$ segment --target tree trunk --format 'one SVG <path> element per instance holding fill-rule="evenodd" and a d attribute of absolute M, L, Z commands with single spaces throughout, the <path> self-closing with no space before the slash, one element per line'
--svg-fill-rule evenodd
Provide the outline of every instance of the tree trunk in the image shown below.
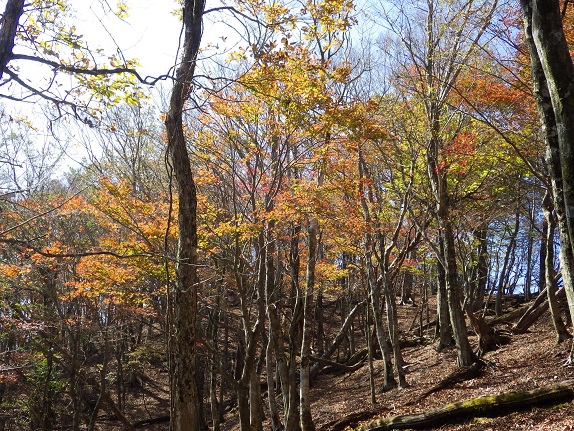
<path fill-rule="evenodd" d="M 562 25 L 562 17 L 560 11 L 560 5 L 558 0 L 522 0 L 523 9 L 530 6 L 531 10 L 532 37 L 544 75 L 552 104 L 556 125 L 556 129 L 560 152 L 561 172 L 566 220 L 570 237 L 570 248 L 574 250 L 574 87 L 574 67 Z"/>
<path fill-rule="evenodd" d="M 364 244 L 365 258 L 365 264 L 367 277 L 369 301 L 372 308 L 376 335 L 383 359 L 384 374 L 383 391 L 386 391 L 396 387 L 397 384 L 393 376 L 391 355 L 383 324 L 380 284 L 376 278 L 373 260 L 373 251 L 374 247 L 372 234 L 366 231 Z M 361 204 L 365 221 L 369 227 L 372 223 L 371 213 L 363 192 L 361 195 Z M 360 178 L 364 178 L 367 174 L 366 169 L 361 150 L 359 148 L 359 165 L 358 167 Z"/>
<path fill-rule="evenodd" d="M 573 158 L 574 134 L 574 70 L 564 35 L 558 0 L 520 0 L 524 16 L 525 35 L 530 53 L 535 95 L 539 115 L 544 131 L 547 149 L 547 158 L 561 243 L 560 252 L 561 270 L 571 318 L 574 322 L 574 256 L 572 244 L 572 218 L 574 214 L 574 162 Z M 574 342 L 569 356 L 569 363 L 574 359 Z"/>
<path fill-rule="evenodd" d="M 320 357 L 323 355 L 325 348 L 325 340 L 324 321 L 323 296 L 322 289 L 318 291 L 315 306 L 315 315 L 314 319 L 316 323 L 317 327 L 315 334 L 316 338 L 316 350 Z"/>
<path fill-rule="evenodd" d="M 337 348 L 343 340 L 347 332 L 353 321 L 355 316 L 361 309 L 364 304 L 364 301 L 355 305 L 355 306 L 347 316 L 342 326 L 331 345 L 327 349 L 320 357 L 320 359 L 328 360 L 334 353 Z M 318 374 L 321 368 L 321 364 L 317 362 L 311 369 L 311 379 L 313 380 Z"/>
<path fill-rule="evenodd" d="M 418 414 L 409 414 L 376 420 L 356 428 L 356 431 L 386 431 L 402 429 L 428 429 L 446 424 L 457 422 L 476 416 L 484 416 L 486 412 L 491 416 L 519 411 L 534 405 L 545 404 L 570 400 L 574 397 L 574 380 L 568 380 L 561 383 L 523 392 L 512 392 L 495 396 L 485 396 L 454 403 Z"/>
<path fill-rule="evenodd" d="M 528 239 L 527 245 L 526 268 L 525 278 L 524 293 L 524 298 L 526 302 L 530 301 L 531 297 L 532 275 L 532 267 L 533 269 L 532 260 L 534 240 L 533 232 L 535 232 L 536 205 L 532 201 L 529 215 L 530 221 Z"/>
<path fill-rule="evenodd" d="M 7 0 L 5 11 L 2 16 L 2 20 L 0 30 L 0 79 L 2 79 L 4 71 L 11 59 L 14 43 L 19 21 L 24 9 L 24 0 Z"/>
<path fill-rule="evenodd" d="M 457 350 L 457 361 L 459 366 L 464 367 L 470 366 L 474 361 L 474 356 L 468 338 L 466 323 L 462 309 L 461 287 L 458 278 L 454 239 L 451 223 L 449 219 L 442 219 L 442 225 L 445 236 L 445 252 L 447 284 L 447 297 L 451 324 Z"/>
<path fill-rule="evenodd" d="M 483 316 L 476 316 L 468 304 L 465 308 L 466 313 L 477 336 L 478 340 L 478 344 L 477 355 L 480 357 L 486 353 L 495 350 L 497 347 L 498 343 L 496 338 L 494 329 L 485 322 Z"/>
<path fill-rule="evenodd" d="M 437 296 L 436 300 L 437 304 L 437 325 L 439 342 L 438 351 L 439 351 L 453 344 L 452 332 L 450 324 L 450 320 L 447 297 L 446 276 L 445 270 L 443 265 L 441 259 L 437 259 Z M 444 255 L 444 238 L 442 233 L 439 233 L 439 251 L 443 257 Z"/>
<path fill-rule="evenodd" d="M 291 235 L 289 257 L 289 263 L 291 279 L 291 291 L 293 292 L 292 307 L 293 311 L 288 333 L 289 339 L 289 344 L 287 368 L 288 373 L 287 377 L 288 385 L 282 387 L 283 398 L 284 400 L 285 429 L 296 431 L 300 430 L 300 423 L 299 419 L 300 415 L 298 390 L 297 385 L 297 375 L 298 369 L 297 356 L 300 352 L 301 341 L 300 340 L 300 329 L 302 325 L 303 313 L 303 301 L 301 297 L 301 289 L 299 283 L 300 260 L 299 249 L 299 238 L 301 226 L 297 224 L 293 226 Z"/>
<path fill-rule="evenodd" d="M 275 431 L 283 428 L 279 416 L 276 395 L 276 381 L 279 381 L 276 377 L 277 371 L 273 366 L 273 350 L 274 345 L 273 340 L 273 335 L 270 329 L 265 354 L 268 395 L 269 413 L 270 413 L 271 425 L 272 430 Z"/>
<path fill-rule="evenodd" d="M 274 259 L 276 252 L 275 247 L 274 228 L 275 226 L 274 221 L 268 221 L 266 232 L 266 246 L 267 248 L 266 257 L 265 289 L 266 309 L 269 331 L 266 349 L 266 361 L 268 392 L 268 400 L 272 430 L 275 431 L 283 428 L 278 411 L 276 395 L 279 382 L 288 386 L 284 350 L 278 312 L 277 308 L 279 306 Z M 275 355 L 275 371 L 273 364 L 273 355 Z"/>
<path fill-rule="evenodd" d="M 241 384 L 236 386 L 236 391 L 238 403 L 238 408 L 240 431 L 250 431 L 251 429 L 250 419 L 249 396 L 249 389 L 245 384 Z"/>
<path fill-rule="evenodd" d="M 367 252 L 366 257 L 366 261 L 368 277 L 370 303 L 372 308 L 374 321 L 375 331 L 378 343 L 382 353 L 384 372 L 383 391 L 387 391 L 397 386 L 397 383 L 394 378 L 393 373 L 391 355 L 388 341 L 383 323 L 382 309 L 379 286 L 374 274 L 371 261 L 371 253 Z"/>
<path fill-rule="evenodd" d="M 169 106 L 165 121 L 167 133 L 168 152 L 170 156 L 177 187 L 178 199 L 178 241 L 175 288 L 172 304 L 173 310 L 173 319 L 171 327 L 170 345 L 171 406 L 170 431 L 199 431 L 202 421 L 198 414 L 201 412 L 196 379 L 197 357 L 196 345 L 197 335 L 197 291 L 198 287 L 197 264 L 197 195 L 183 129 L 183 111 L 185 103 L 189 96 L 202 34 L 202 20 L 205 3 L 201 0 L 184 0 L 183 24 L 185 31 L 181 62 L 176 72 L 176 80 L 172 89 Z"/>
<path fill-rule="evenodd" d="M 413 296 L 413 292 L 414 276 L 411 270 L 407 270 L 404 274 L 401 290 L 401 300 L 400 304 L 405 305 L 410 302 L 415 306 L 415 302 Z M 413 256 L 410 257 L 413 258 Z"/>
<path fill-rule="evenodd" d="M 473 259 L 477 263 L 473 263 L 470 280 L 470 290 L 468 293 L 468 299 L 473 312 L 475 312 L 481 309 L 483 305 L 486 289 L 486 284 L 488 275 L 487 232 L 487 228 L 483 225 L 473 231 L 473 240 L 478 244 L 476 248 L 476 256 L 473 255 Z"/>
<path fill-rule="evenodd" d="M 546 268 L 545 261 L 546 263 L 547 242 L 548 224 L 546 219 L 544 217 L 542 224 L 542 233 L 540 241 L 539 266 L 540 269 L 539 272 L 538 288 L 539 294 L 546 288 Z"/>
<path fill-rule="evenodd" d="M 312 416 L 310 398 L 310 359 L 312 338 L 313 320 L 313 297 L 315 285 L 315 272 L 318 244 L 318 220 L 313 216 L 309 222 L 308 233 L 308 258 L 306 279 L 306 290 L 304 295 L 303 310 L 304 319 L 303 322 L 303 336 L 301 346 L 300 387 L 300 425 L 302 431 L 314 431 L 315 427 Z"/>
<path fill-rule="evenodd" d="M 570 338 L 570 334 L 568 333 L 560 315 L 560 311 L 556 296 L 556 292 L 557 288 L 555 279 L 554 260 L 554 236 L 556 223 L 552 209 L 550 193 L 547 191 L 545 195 L 542 207 L 547 225 L 547 232 L 546 243 L 547 247 L 545 261 L 545 268 L 546 284 L 548 303 L 557 337 L 557 343 L 560 343 Z"/>
<path fill-rule="evenodd" d="M 374 372 L 373 355 L 372 342 L 373 340 L 371 331 L 370 316 L 370 301 L 367 301 L 365 325 L 365 330 L 367 345 L 368 360 L 369 372 L 369 377 L 370 399 L 373 406 L 376 404 L 376 396 Z"/>
<path fill-rule="evenodd" d="M 515 226 L 508 243 L 502 268 L 500 273 L 496 297 L 495 306 L 495 312 L 498 317 L 502 314 L 502 299 L 507 282 L 509 278 L 508 274 L 510 271 L 511 254 L 514 253 L 516 238 L 519 229 L 520 223 L 520 219 L 518 209 L 515 214 Z"/>
<path fill-rule="evenodd" d="M 398 387 L 402 389 L 409 386 L 406 380 L 404 369 L 404 361 L 400 347 L 400 343 L 398 329 L 398 321 L 396 309 L 396 303 L 394 289 L 390 285 L 387 273 L 382 273 L 382 280 L 384 295 L 386 301 L 387 315 L 387 321 L 391 346 L 393 354 L 395 372 L 398 378 Z"/>
<path fill-rule="evenodd" d="M 525 333 L 549 308 L 547 292 L 546 287 L 539 295 L 532 305 L 528 309 L 519 320 L 512 331 L 515 334 Z M 560 288 L 555 295 L 556 299 L 561 299 L 566 296 L 564 288 Z"/>

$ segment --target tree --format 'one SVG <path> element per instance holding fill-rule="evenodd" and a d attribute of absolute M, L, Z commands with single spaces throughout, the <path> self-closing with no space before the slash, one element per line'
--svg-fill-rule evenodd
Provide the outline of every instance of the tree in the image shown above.
<path fill-rule="evenodd" d="M 199 280 L 197 274 L 197 193 L 188 153 L 183 127 L 183 112 L 192 87 L 192 83 L 201 40 L 203 14 L 206 3 L 202 0 L 185 0 L 183 8 L 184 41 L 180 65 L 176 70 L 175 82 L 171 92 L 169 107 L 165 120 L 167 139 L 167 150 L 171 159 L 174 177 L 177 184 L 178 206 L 178 246 L 176 258 L 176 273 L 175 288 L 170 302 L 171 323 L 169 345 L 171 385 L 171 418 L 170 427 L 172 431 L 199 431 L 202 427 L 201 411 L 197 380 L 197 309 Z"/>
<path fill-rule="evenodd" d="M 572 208 L 574 200 L 574 176 L 572 171 L 574 152 L 573 148 L 574 136 L 574 103 L 571 99 L 574 73 L 574 68 L 562 25 L 559 1 L 540 2 L 523 0 L 521 3 L 526 41 L 529 49 L 536 102 L 546 141 L 548 170 L 551 178 L 554 206 L 558 223 L 561 246 L 560 259 L 565 289 L 568 300 L 570 315 L 574 317 L 574 281 L 573 235 L 574 230 Z M 572 362 L 573 352 L 571 351 L 568 362 Z"/>
<path fill-rule="evenodd" d="M 64 0 L 45 0 L 28 4 L 20 0 L 7 0 L 0 30 L 0 78 L 4 78 L 5 83 L 1 97 L 15 101 L 31 101 L 43 100 L 51 104 L 54 109 L 53 119 L 58 119 L 67 113 L 72 115 L 89 125 L 94 125 L 101 115 L 102 106 L 110 106 L 122 100 L 132 103 L 143 97 L 139 84 L 154 84 L 158 79 L 146 80 L 139 75 L 135 68 L 137 61 L 125 59 L 121 52 L 108 56 L 101 49 L 91 49 L 88 44 L 78 32 L 71 19 L 73 12 L 71 5 Z M 61 86 L 61 76 L 72 75 L 76 81 L 75 86 Z M 126 15 L 125 6 L 120 5 L 119 11 L 111 11 L 121 17 Z M 92 99 L 96 99 L 101 106 L 95 106 Z M 28 76 L 31 72 L 34 76 Z"/>
<path fill-rule="evenodd" d="M 496 6 L 496 2 L 437 2 L 430 0 L 425 2 L 416 2 L 420 23 L 414 26 L 405 6 L 401 6 L 392 11 L 383 11 L 386 23 L 397 35 L 405 48 L 399 55 L 398 66 L 400 70 L 399 79 L 402 85 L 413 90 L 414 98 L 421 104 L 424 114 L 426 134 L 424 138 L 426 149 L 427 171 L 435 205 L 435 213 L 443 247 L 437 250 L 437 257 L 445 271 L 446 289 L 451 324 L 457 348 L 459 366 L 470 366 L 473 362 L 473 355 L 468 341 L 464 315 L 461 307 L 462 291 L 458 276 L 453 219 L 454 204 L 451 178 L 454 174 L 444 151 L 450 142 L 460 138 L 465 119 L 449 107 L 449 99 L 463 69 L 480 44 Z"/>

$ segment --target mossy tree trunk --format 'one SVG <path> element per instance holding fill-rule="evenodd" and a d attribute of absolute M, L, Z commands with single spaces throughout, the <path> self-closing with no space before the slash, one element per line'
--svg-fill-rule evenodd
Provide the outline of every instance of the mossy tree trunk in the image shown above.
<path fill-rule="evenodd" d="M 574 68 L 562 26 L 559 0 L 521 0 L 526 41 L 530 52 L 534 89 L 539 116 L 543 127 L 547 150 L 547 162 L 551 179 L 555 210 L 557 218 L 561 245 L 560 252 L 561 269 L 571 318 L 574 318 L 574 249 L 573 245 L 574 219 Z M 569 362 L 573 362 L 574 344 L 570 353 Z"/>
<path fill-rule="evenodd" d="M 542 208 L 547 224 L 547 228 L 545 266 L 546 287 L 547 291 L 548 303 L 557 337 L 557 343 L 560 343 L 570 338 L 563 321 L 560 315 L 560 311 L 556 296 L 557 287 L 556 285 L 554 263 L 554 237 L 556 225 L 556 221 L 552 209 L 552 204 L 550 194 L 547 190 L 545 195 Z"/>
<path fill-rule="evenodd" d="M 355 429 L 355 431 L 386 431 L 404 429 L 426 429 L 464 420 L 470 417 L 485 416 L 494 416 L 502 414 L 507 414 L 524 409 L 533 405 L 570 400 L 574 397 L 574 380 L 569 380 L 561 383 L 523 392 L 512 392 L 496 396 L 485 396 L 454 403 L 422 413 L 404 415 L 371 421 Z"/>

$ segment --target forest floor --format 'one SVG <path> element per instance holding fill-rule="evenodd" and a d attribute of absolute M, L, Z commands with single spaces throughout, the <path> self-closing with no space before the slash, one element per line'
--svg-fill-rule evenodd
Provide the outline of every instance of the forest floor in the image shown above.
<path fill-rule="evenodd" d="M 343 375 L 321 374 L 314 383 L 312 390 L 312 410 L 317 431 L 342 431 L 377 418 L 423 412 L 453 402 L 486 395 L 496 395 L 514 391 L 530 390 L 574 378 L 574 367 L 564 365 L 570 346 L 570 341 L 557 345 L 550 316 L 548 312 L 524 334 L 513 335 L 509 344 L 500 347 L 484 356 L 486 367 L 479 377 L 453 384 L 430 394 L 422 399 L 423 395 L 457 370 L 454 346 L 437 353 L 437 343 L 430 340 L 425 344 L 403 349 L 408 371 L 407 378 L 410 387 L 403 389 L 395 389 L 382 393 L 377 390 L 383 385 L 382 360 L 374 360 L 376 392 L 376 403 L 372 405 L 369 383 L 369 368 L 367 362 L 357 371 Z M 470 419 L 463 423 L 447 424 L 430 429 L 457 431 L 517 430 L 574 431 L 574 403 L 565 402 L 558 405 L 531 408 L 499 417 L 485 417 Z M 167 386 L 159 382 L 168 378 L 165 373 L 152 377 L 146 372 L 151 377 L 146 396 L 141 394 L 132 411 L 133 421 L 167 415 Z M 237 412 L 232 410 L 225 415 L 225 421 L 221 427 L 221 431 L 238 431 Z M 399 321 L 411 323 L 417 308 L 410 306 L 398 306 Z M 168 430 L 167 423 L 163 423 L 138 427 L 150 431 Z M 115 430 L 115 424 L 108 422 L 99 429 Z M 476 337 L 471 336 L 471 344 L 476 345 Z M 142 409 L 142 399 L 147 408 Z M 264 429 L 271 429 L 268 423 Z M 266 397 L 262 401 L 266 407 Z"/>
<path fill-rule="evenodd" d="M 481 376 L 437 391 L 420 400 L 423 395 L 456 370 L 456 352 L 453 347 L 437 353 L 436 343 L 402 349 L 408 368 L 407 380 L 411 387 L 376 394 L 376 404 L 372 406 L 369 385 L 369 369 L 366 365 L 352 374 L 337 377 L 324 375 L 320 376 L 312 392 L 314 417 L 317 428 L 323 431 L 343 431 L 347 425 L 355 426 L 373 419 L 411 413 L 419 413 L 454 402 L 481 396 L 502 394 L 507 392 L 529 390 L 574 378 L 574 367 L 564 365 L 570 346 L 570 341 L 557 346 L 555 334 L 548 311 L 526 334 L 513 335 L 510 343 L 486 354 L 483 358 L 487 365 Z M 454 431 L 471 430 L 481 431 L 494 430 L 532 430 L 559 431 L 574 430 L 574 403 L 568 402 L 557 406 L 537 407 L 500 417 L 470 419 L 464 423 L 445 425 L 433 429 Z M 376 384 L 382 385 L 382 361 L 375 361 Z M 340 420 L 353 416 L 361 418 L 348 424 Z M 400 314 L 412 314 L 408 307 L 398 307 Z M 471 343 L 476 344 L 476 337 L 472 336 Z"/>

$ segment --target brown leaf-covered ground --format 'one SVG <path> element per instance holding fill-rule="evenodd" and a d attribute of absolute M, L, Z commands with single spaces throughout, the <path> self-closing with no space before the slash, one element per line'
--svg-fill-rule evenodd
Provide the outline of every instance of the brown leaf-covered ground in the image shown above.
<path fill-rule="evenodd" d="M 410 387 L 403 389 L 394 389 L 385 393 L 377 391 L 382 385 L 382 361 L 374 360 L 375 380 L 377 386 L 376 404 L 372 405 L 369 384 L 369 368 L 367 364 L 355 372 L 343 375 L 320 374 L 312 389 L 312 404 L 315 423 L 319 431 L 341 431 L 379 417 L 421 412 L 453 402 L 485 395 L 495 395 L 518 390 L 528 390 L 574 378 L 574 367 L 564 365 L 570 346 L 570 342 L 557 345 L 548 311 L 526 334 L 513 335 L 510 343 L 483 356 L 487 365 L 480 377 L 464 381 L 432 393 L 420 401 L 420 397 L 456 370 L 456 351 L 452 348 L 437 352 L 435 342 L 428 336 L 425 344 L 402 349 L 409 369 L 407 376 Z M 493 430 L 532 430 L 559 431 L 574 430 L 574 405 L 569 401 L 556 406 L 536 407 L 498 417 L 485 417 L 470 419 L 463 423 L 443 425 L 432 429 L 455 431 L 470 430 L 482 431 Z M 144 385 L 145 391 L 134 397 L 134 407 L 129 418 L 134 421 L 167 415 L 167 375 L 163 373 L 156 375 Z M 222 424 L 221 431 L 239 431 L 236 412 L 232 410 L 226 414 L 226 421 Z M 416 307 L 398 306 L 400 321 L 410 325 L 416 312 Z M 140 428 L 152 431 L 167 430 L 166 422 Z M 107 422 L 101 429 L 118 429 L 114 422 Z M 471 343 L 476 344 L 476 338 L 471 335 Z M 266 397 L 262 401 L 266 408 Z M 264 429 L 271 429 L 267 423 Z"/>
<path fill-rule="evenodd" d="M 435 343 L 403 349 L 409 372 L 407 376 L 410 388 L 376 394 L 377 405 L 370 404 L 369 375 L 367 366 L 352 374 L 339 378 L 321 376 L 313 392 L 315 418 L 317 426 L 326 431 L 345 429 L 334 425 L 342 418 L 371 410 L 374 418 L 421 412 L 453 402 L 485 395 L 496 395 L 511 391 L 528 390 L 574 378 L 574 368 L 563 364 L 571 343 L 556 344 L 550 316 L 546 315 L 525 334 L 512 336 L 511 343 L 485 355 L 486 368 L 481 376 L 433 393 L 420 402 L 420 397 L 456 369 L 456 352 L 452 348 L 438 354 Z M 574 430 L 574 406 L 568 402 L 554 407 L 538 407 L 496 418 L 477 418 L 462 424 L 446 425 L 435 429 L 448 430 L 504 430 L 508 429 L 551 430 Z M 375 361 L 376 382 L 381 386 L 382 374 L 382 361 Z M 361 418 L 357 423 L 368 422 L 367 418 Z M 471 342 L 476 343 L 475 337 L 471 337 Z"/>

